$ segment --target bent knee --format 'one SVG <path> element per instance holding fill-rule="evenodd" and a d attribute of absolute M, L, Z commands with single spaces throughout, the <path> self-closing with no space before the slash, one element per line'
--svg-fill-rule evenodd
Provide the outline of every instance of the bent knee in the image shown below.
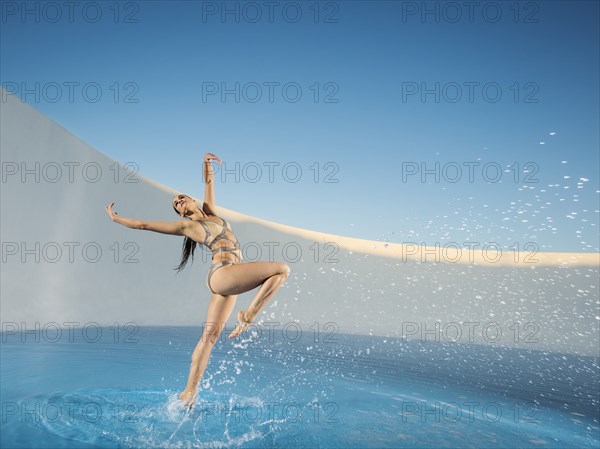
<path fill-rule="evenodd" d="M 291 270 L 290 266 L 286 263 L 280 263 L 279 271 L 279 275 L 280 274 L 287 278 L 289 275 L 291 271 Z"/>

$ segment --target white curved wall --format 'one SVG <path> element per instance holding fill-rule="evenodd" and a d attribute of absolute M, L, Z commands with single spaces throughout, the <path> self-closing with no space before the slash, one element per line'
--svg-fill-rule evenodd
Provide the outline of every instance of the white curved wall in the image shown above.
<path fill-rule="evenodd" d="M 1 209 L 2 269 L 0 310 L 4 332 L 15 323 L 32 328 L 36 325 L 94 322 L 104 324 L 135 322 L 139 325 L 202 325 L 210 295 L 204 281 L 210 262 L 207 252 L 198 248 L 194 263 L 177 276 L 173 268 L 179 263 L 183 238 L 129 229 L 111 222 L 103 208 L 112 200 L 119 215 L 147 220 L 177 220 L 170 203 L 175 191 L 137 174 L 131 177 L 137 183 L 123 182 L 127 170 L 12 95 L 3 92 L 0 117 L 2 174 Z M 434 329 L 436 320 L 447 331 L 439 337 L 443 342 L 454 337 L 457 329 L 463 331 L 460 342 L 469 342 L 469 329 L 473 329 L 472 342 L 523 348 L 598 355 L 598 254 L 539 254 L 539 264 L 516 265 L 504 259 L 498 263 L 426 263 L 398 258 L 402 246 L 339 237 L 272 223 L 220 208 L 221 215 L 230 221 L 242 245 L 246 260 L 269 260 L 268 247 L 279 242 L 270 260 L 287 260 L 293 272 L 271 308 L 269 304 L 263 317 L 282 324 L 299 319 L 302 331 L 311 332 L 311 323 L 318 323 L 324 337 L 332 329 L 323 327 L 329 322 L 336 322 L 339 332 L 423 338 L 421 331 Z M 247 308 L 252 292 L 239 296 L 237 308 Z M 96 182 L 84 179 L 84 167 L 87 163 L 87 177 L 97 178 L 97 166 L 103 171 Z M 340 248 L 333 256 L 324 243 L 333 241 Z M 503 337 L 494 342 L 485 339 L 500 328 Z M 56 165 L 62 168 L 62 176 L 55 183 L 48 180 L 56 176 Z M 185 192 L 200 199 L 203 187 L 199 178 L 198 192 Z M 303 259 L 294 263 L 295 248 L 301 248 Z M 280 252 L 283 244 L 290 246 L 287 259 Z M 498 323 L 485 334 L 481 329 L 488 323 Z M 263 249 L 262 257 L 255 258 L 257 246 Z M 72 183 L 69 177 L 69 165 L 74 166 Z M 133 257 L 138 262 L 126 263 L 126 257 Z M 33 172 L 22 177 L 24 168 Z M 86 260 L 82 251 L 85 246 L 88 251 Z M 234 325 L 235 312 L 228 325 Z M 118 166 L 119 180 L 114 178 Z"/>

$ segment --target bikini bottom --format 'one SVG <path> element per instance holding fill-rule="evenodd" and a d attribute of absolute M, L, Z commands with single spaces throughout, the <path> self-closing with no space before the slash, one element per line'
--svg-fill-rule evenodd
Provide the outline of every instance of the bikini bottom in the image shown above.
<path fill-rule="evenodd" d="M 216 294 L 216 292 L 214 292 L 210 286 L 210 280 L 215 271 L 224 266 L 229 265 L 234 265 L 239 263 L 240 262 L 235 262 L 228 260 L 223 260 L 225 261 L 220 261 L 212 264 L 208 273 L 207 279 L 206 280 L 206 284 L 209 289 L 212 293 Z"/>
<path fill-rule="evenodd" d="M 234 262 L 230 260 L 225 260 L 216 262 L 212 264 L 209 270 L 206 280 L 206 284 L 209 290 L 214 294 L 216 294 L 210 286 L 210 280 L 213 275 L 215 271 L 224 266 L 237 264 L 242 262 L 241 251 L 240 253 L 239 247 L 220 247 L 213 251 L 213 259 L 216 254 L 221 253 L 229 253 L 234 255 L 238 260 L 238 262 Z"/>

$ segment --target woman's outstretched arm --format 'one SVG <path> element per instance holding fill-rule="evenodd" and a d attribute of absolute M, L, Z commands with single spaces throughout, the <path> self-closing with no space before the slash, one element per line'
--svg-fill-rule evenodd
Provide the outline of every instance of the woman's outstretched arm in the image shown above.
<path fill-rule="evenodd" d="M 189 222 L 188 220 L 181 220 L 165 222 L 155 221 L 144 221 L 136 219 L 121 217 L 118 216 L 116 212 L 112 210 L 113 202 L 106 206 L 106 210 L 112 221 L 133 229 L 142 230 L 146 230 L 173 235 L 186 236 L 186 229 Z"/>
<path fill-rule="evenodd" d="M 213 159 L 217 160 L 218 163 L 221 164 L 221 159 L 211 153 L 206 153 L 204 157 L 203 166 L 203 172 L 205 187 L 203 210 L 209 215 L 216 215 L 215 195 L 214 188 L 214 170 L 211 161 Z"/>

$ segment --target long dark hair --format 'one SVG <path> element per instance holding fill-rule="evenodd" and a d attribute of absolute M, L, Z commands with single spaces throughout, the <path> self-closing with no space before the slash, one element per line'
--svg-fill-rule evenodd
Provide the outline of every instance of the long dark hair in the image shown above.
<path fill-rule="evenodd" d="M 183 243 L 182 252 L 182 258 L 180 263 L 178 267 L 174 268 L 178 273 L 183 270 L 191 254 L 193 264 L 193 258 L 197 243 L 197 242 L 193 240 L 186 236 Z M 173 207 L 178 216 L 179 214 L 174 205 Z"/>

